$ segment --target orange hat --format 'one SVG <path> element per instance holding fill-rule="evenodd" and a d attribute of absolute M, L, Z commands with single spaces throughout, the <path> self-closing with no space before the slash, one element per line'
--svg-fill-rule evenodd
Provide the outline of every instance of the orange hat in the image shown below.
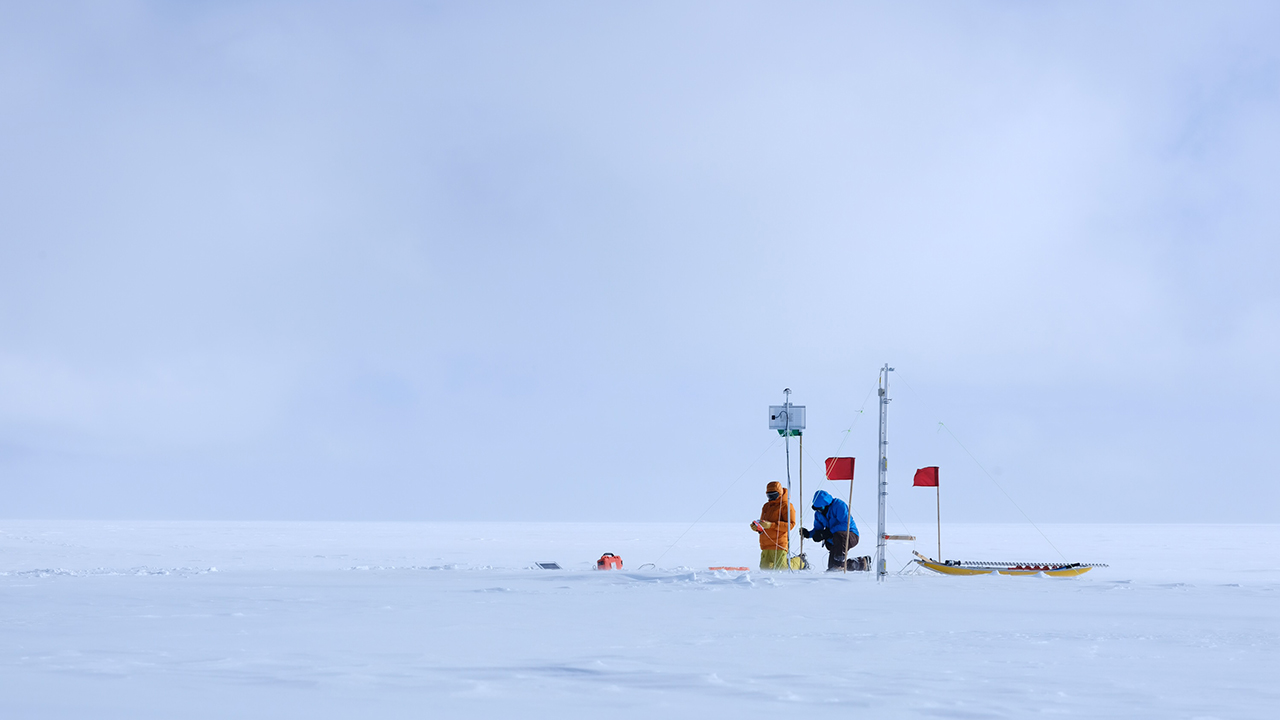
<path fill-rule="evenodd" d="M 768 483 L 766 487 L 766 493 L 773 492 L 781 493 L 782 487 L 779 482 L 774 481 Z"/>

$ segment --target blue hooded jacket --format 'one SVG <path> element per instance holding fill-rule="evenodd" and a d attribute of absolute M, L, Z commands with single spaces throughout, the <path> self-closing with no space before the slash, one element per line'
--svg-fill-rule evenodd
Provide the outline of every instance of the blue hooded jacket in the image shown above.
<path fill-rule="evenodd" d="M 847 530 L 859 535 L 856 524 L 851 520 L 848 507 L 845 502 L 832 496 L 827 491 L 819 490 L 814 494 L 812 507 L 815 512 L 814 519 L 814 530 L 824 529 L 834 532 Z"/>

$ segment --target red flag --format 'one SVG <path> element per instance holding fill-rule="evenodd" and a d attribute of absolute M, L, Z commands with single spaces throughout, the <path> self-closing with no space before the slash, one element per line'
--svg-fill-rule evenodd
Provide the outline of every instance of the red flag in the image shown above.
<path fill-rule="evenodd" d="M 922 468 L 917 470 L 914 477 L 913 486 L 934 487 L 938 487 L 938 474 L 939 468 L 936 466 Z"/>
<path fill-rule="evenodd" d="M 833 481 L 854 480 L 854 470 L 855 458 L 851 457 L 832 457 L 826 459 L 825 463 L 827 479 Z"/>

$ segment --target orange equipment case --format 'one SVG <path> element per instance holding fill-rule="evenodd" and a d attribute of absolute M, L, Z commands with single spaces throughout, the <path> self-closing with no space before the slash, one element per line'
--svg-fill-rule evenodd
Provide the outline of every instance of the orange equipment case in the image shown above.
<path fill-rule="evenodd" d="M 603 570 L 622 569 L 622 559 L 612 553 L 605 553 L 597 562 L 597 570 Z"/>

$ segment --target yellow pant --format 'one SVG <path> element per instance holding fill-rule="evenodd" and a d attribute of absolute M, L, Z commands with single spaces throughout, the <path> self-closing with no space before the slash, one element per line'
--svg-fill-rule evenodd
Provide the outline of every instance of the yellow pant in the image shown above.
<path fill-rule="evenodd" d="M 781 570 L 788 569 L 788 563 L 791 569 L 796 570 L 804 568 L 804 562 L 801 558 L 797 557 L 790 558 L 789 564 L 786 550 L 778 549 L 765 549 L 761 551 L 760 564 L 760 569 L 765 570 Z"/>

